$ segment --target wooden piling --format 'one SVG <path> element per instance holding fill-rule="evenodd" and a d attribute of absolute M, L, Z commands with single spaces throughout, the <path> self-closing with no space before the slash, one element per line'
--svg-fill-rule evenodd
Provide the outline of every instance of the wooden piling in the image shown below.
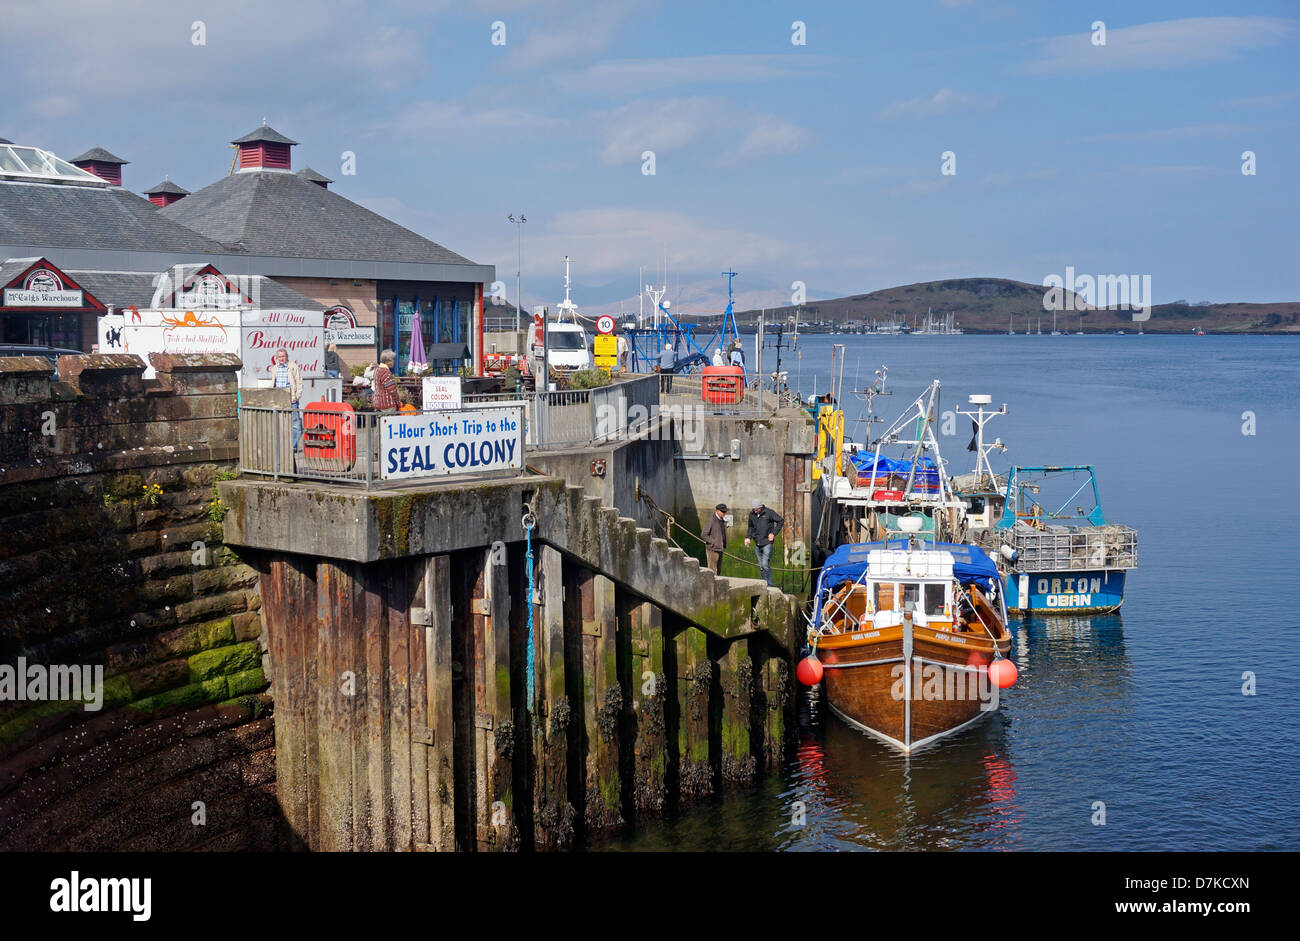
<path fill-rule="evenodd" d="M 573 807 L 568 798 L 567 762 L 567 742 L 571 711 L 565 687 L 565 603 L 561 552 L 544 544 L 537 551 L 537 578 L 540 601 L 534 612 L 534 672 L 535 694 L 533 729 L 534 805 L 534 844 L 541 849 L 570 848 L 573 840 Z"/>
<path fill-rule="evenodd" d="M 788 721 L 792 698 L 789 663 L 778 657 L 772 657 L 766 661 L 764 672 L 764 759 L 767 770 L 773 774 L 779 771 L 786 757 L 790 733 Z"/>
<path fill-rule="evenodd" d="M 755 773 L 755 760 L 752 754 L 752 707 L 754 676 L 748 638 L 734 640 L 719 663 L 722 698 L 721 739 L 721 775 L 728 783 L 747 784 L 752 783 Z"/>
<path fill-rule="evenodd" d="M 446 554 L 429 557 L 426 564 L 424 595 L 428 624 L 424 626 L 425 640 L 428 735 L 428 762 L 429 848 L 441 851 L 456 850 L 453 765 L 454 707 L 452 688 L 452 626 L 450 560 Z"/>
<path fill-rule="evenodd" d="M 695 628 L 687 626 L 674 639 L 676 648 L 678 715 L 678 794 L 682 802 L 692 802 L 713 793 L 713 777 L 709 744 L 709 720 L 712 683 L 712 665 L 707 653 L 707 635 Z"/>
<path fill-rule="evenodd" d="M 474 742 L 477 844 L 480 851 L 500 851 L 515 847 L 513 816 L 513 725 L 510 701 L 509 636 L 510 601 L 506 566 L 495 562 L 491 547 L 479 554 L 480 573 L 471 604 L 473 612 Z"/>
<path fill-rule="evenodd" d="M 617 669 L 617 621 L 615 584 L 605 576 L 588 572 L 582 583 L 583 611 L 583 639 L 584 705 L 586 736 L 586 781 L 585 824 L 589 831 L 621 824 L 621 784 L 619 766 L 619 735 L 624 702 Z"/>
<path fill-rule="evenodd" d="M 662 811 L 666 796 L 666 764 L 667 758 L 665 700 L 668 688 L 664 667 L 662 610 L 651 602 L 642 602 L 632 607 L 631 620 L 629 691 L 632 699 L 633 769 L 633 806 L 637 814 Z"/>

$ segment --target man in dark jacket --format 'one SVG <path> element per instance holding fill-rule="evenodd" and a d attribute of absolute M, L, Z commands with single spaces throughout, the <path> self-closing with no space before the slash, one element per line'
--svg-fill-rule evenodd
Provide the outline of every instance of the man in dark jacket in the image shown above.
<path fill-rule="evenodd" d="M 720 559 L 725 548 L 727 539 L 725 515 L 728 510 L 726 505 L 720 503 L 715 507 L 715 511 L 710 517 L 703 532 L 703 536 L 706 548 L 707 566 L 716 574 L 720 574 Z"/>
<path fill-rule="evenodd" d="M 770 563 L 775 535 L 781 532 L 784 522 L 780 515 L 767 508 L 760 502 L 756 502 L 748 519 L 747 536 L 745 540 L 746 547 L 750 546 L 752 541 L 761 575 L 769 586 L 773 584 Z"/>

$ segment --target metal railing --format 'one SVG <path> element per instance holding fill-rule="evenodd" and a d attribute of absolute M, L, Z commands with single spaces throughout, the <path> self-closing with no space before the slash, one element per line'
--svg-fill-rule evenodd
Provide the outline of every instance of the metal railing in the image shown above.
<path fill-rule="evenodd" d="M 658 415 L 660 403 L 658 376 L 648 375 L 614 382 L 607 386 L 583 390 L 569 390 L 534 393 L 533 400 L 535 422 L 530 424 L 529 446 L 537 448 L 553 448 L 572 447 L 615 439 L 641 431 Z"/>
<path fill-rule="evenodd" d="M 1028 573 L 1104 569 L 1129 569 L 1137 567 L 1137 531 L 1121 524 L 1069 526 L 1049 526 L 1040 529 L 1019 522 L 1009 530 L 985 530 L 980 534 L 982 542 L 995 552 L 1000 544 L 1009 545 L 1020 554 L 1015 563 L 1017 571 Z"/>
<path fill-rule="evenodd" d="M 660 395 L 695 399 L 710 413 L 738 415 L 769 414 L 779 408 L 800 407 L 804 404 L 795 390 L 790 389 L 780 378 L 772 374 L 745 373 L 742 377 L 743 392 L 738 402 L 728 401 L 724 381 L 731 377 L 713 377 L 708 383 L 711 401 L 705 399 L 706 380 L 701 371 L 681 374 L 658 373 Z"/>
<path fill-rule="evenodd" d="M 382 413 L 367 411 L 340 411 L 309 406 L 300 409 L 303 431 L 300 449 L 293 446 L 295 414 L 292 408 L 243 406 L 239 411 L 240 469 L 244 473 L 374 487 L 384 483 L 378 464 Z M 462 406 L 477 409 L 524 405 L 525 447 L 536 450 L 582 446 L 615 440 L 644 431 L 657 417 L 660 409 L 657 376 L 644 376 L 589 390 L 568 390 L 519 396 L 511 394 L 466 394 Z"/>
<path fill-rule="evenodd" d="M 370 487 L 379 481 L 377 461 L 381 412 L 345 412 L 318 410 L 307 406 L 301 410 L 303 425 L 302 449 L 295 451 L 293 444 L 294 409 L 244 406 L 239 409 L 240 470 L 244 473 L 325 481 Z"/>

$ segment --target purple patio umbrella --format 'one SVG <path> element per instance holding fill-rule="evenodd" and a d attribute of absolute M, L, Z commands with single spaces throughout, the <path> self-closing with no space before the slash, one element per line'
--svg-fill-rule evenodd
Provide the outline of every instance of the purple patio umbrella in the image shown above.
<path fill-rule="evenodd" d="M 427 358 L 422 333 L 422 325 L 418 302 L 413 315 L 411 334 L 411 339 L 408 364 L 417 364 L 427 365 Z"/>

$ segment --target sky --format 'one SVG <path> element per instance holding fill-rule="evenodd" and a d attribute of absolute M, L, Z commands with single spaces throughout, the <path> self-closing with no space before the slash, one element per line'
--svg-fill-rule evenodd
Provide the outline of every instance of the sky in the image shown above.
<path fill-rule="evenodd" d="M 788 303 L 798 281 L 811 298 L 841 296 L 945 277 L 1003 277 L 1039 284 L 1050 274 L 1150 275 L 1154 301 L 1300 301 L 1297 226 L 1300 193 L 1300 2 L 938 0 L 880 3 L 507 0 L 115 0 L 110 4 L 0 0 L 0 73 L 10 91 L 0 108 L 0 136 L 72 157 L 97 144 L 128 160 L 123 183 L 139 193 L 165 177 L 195 191 L 230 171 L 231 141 L 265 121 L 296 141 L 294 169 L 309 165 L 335 179 L 332 189 L 479 263 L 492 264 L 512 301 L 520 235 L 525 304 L 562 298 L 563 256 L 573 257 L 574 300 L 581 306 L 636 304 L 639 277 L 658 282 L 666 256 L 670 294 L 700 314 L 721 303 L 730 267 L 741 300 Z M 506 213 L 528 218 L 519 232 Z"/>

